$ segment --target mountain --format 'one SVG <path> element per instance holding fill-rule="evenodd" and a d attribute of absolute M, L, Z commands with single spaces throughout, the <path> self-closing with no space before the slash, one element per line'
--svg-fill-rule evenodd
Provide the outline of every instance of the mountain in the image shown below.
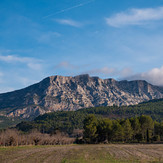
<path fill-rule="evenodd" d="M 130 105 L 134 105 L 148 100 L 155 99 L 163 98 L 163 87 L 154 86 L 150 84 L 145 81 L 140 80 L 132 81 L 117 81 L 113 79 L 101 79 L 97 77 L 91 77 L 88 75 L 80 75 L 74 77 L 52 76 L 46 78 L 40 82 L 23 89 L 7 93 L 0 94 L 0 116 L 16 117 L 20 117 L 28 119 L 33 118 L 41 114 L 54 111 L 63 110 L 75 110 L 83 108 L 95 107 L 100 106 L 110 106 L 115 105 L 119 106 Z"/>

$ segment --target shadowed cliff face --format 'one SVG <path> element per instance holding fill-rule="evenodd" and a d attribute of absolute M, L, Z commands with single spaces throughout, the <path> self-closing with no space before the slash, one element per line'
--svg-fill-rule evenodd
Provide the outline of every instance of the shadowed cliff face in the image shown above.
<path fill-rule="evenodd" d="M 83 108 L 93 107 L 100 106 L 109 106 L 116 105 L 120 106 L 125 105 L 134 105 L 148 100 L 155 99 L 163 98 L 163 89 L 160 87 L 154 86 L 150 84 L 145 81 L 117 81 L 113 79 L 106 79 L 104 80 L 97 77 L 89 77 L 89 75 L 79 75 L 81 76 L 70 77 L 56 76 L 52 76 L 45 79 L 38 83 L 23 89 L 17 91 L 1 94 L 0 95 L 0 115 L 6 115 L 12 117 L 17 117 L 28 118 L 35 117 L 41 114 L 48 112 L 60 110 L 75 110 Z"/>

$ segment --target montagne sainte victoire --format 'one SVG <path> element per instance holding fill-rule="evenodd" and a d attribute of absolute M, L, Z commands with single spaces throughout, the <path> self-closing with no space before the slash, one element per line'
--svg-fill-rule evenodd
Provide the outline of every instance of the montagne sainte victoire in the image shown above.
<path fill-rule="evenodd" d="M 35 117 L 41 114 L 54 111 L 63 110 L 75 110 L 83 108 L 87 108 L 99 106 L 110 106 L 115 105 L 119 106 L 128 105 L 134 105 L 148 100 L 155 99 L 163 98 L 163 88 L 161 87 L 150 84 L 145 81 L 141 80 L 129 81 L 124 80 L 122 81 L 117 81 L 113 79 L 101 79 L 98 77 L 91 77 L 87 74 L 73 77 L 53 76 L 46 78 L 40 82 L 23 89 L 7 93 L 0 94 L 0 116 L 17 117 L 28 118 L 31 116 Z"/>

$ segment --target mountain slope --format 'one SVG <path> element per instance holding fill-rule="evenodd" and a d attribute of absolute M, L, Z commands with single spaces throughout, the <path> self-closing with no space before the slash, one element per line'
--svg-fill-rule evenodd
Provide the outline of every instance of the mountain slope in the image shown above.
<path fill-rule="evenodd" d="M 17 125 L 17 129 L 21 130 L 25 132 L 28 132 L 33 129 L 37 129 L 44 133 L 44 132 L 49 133 L 53 132 L 57 129 L 58 129 L 63 132 L 70 133 L 71 135 L 75 128 L 76 129 L 82 129 L 83 127 L 83 122 L 85 118 L 88 114 L 93 114 L 97 117 L 101 118 L 102 117 L 112 119 L 121 119 L 125 118 L 138 117 L 142 115 L 146 115 L 151 116 L 153 120 L 156 120 L 160 122 L 163 121 L 163 99 L 158 99 L 160 100 L 154 100 L 136 105 L 130 106 L 126 106 L 116 107 L 118 106 L 96 107 L 92 108 L 82 109 L 75 111 L 61 111 L 49 113 L 44 114 L 37 117 L 32 121 L 24 121 L 20 123 Z"/>
<path fill-rule="evenodd" d="M 160 87 L 154 86 L 150 84 L 145 81 L 117 81 L 113 79 L 101 79 L 97 77 L 91 77 L 88 75 L 81 75 L 73 77 L 53 76 L 44 79 L 38 83 L 23 89 L 17 91 L 1 94 L 0 95 L 0 115 L 6 115 L 10 117 L 15 117 L 30 118 L 35 117 L 41 114 L 48 112 L 60 110 L 75 110 L 83 108 L 95 107 L 100 106 L 110 106 L 115 105 L 119 106 L 128 105 L 134 105 L 148 100 L 155 99 L 163 98 L 163 89 Z"/>

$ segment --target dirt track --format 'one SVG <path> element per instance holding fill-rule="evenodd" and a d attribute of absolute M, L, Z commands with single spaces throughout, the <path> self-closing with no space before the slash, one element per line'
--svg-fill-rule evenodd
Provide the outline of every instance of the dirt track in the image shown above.
<path fill-rule="evenodd" d="M 102 162 L 155 162 L 153 161 L 161 162 L 163 163 L 163 144 L 158 144 L 156 145 L 80 145 L 58 146 L 44 146 L 32 147 L 28 146 L 24 147 L 16 147 L 0 148 L 0 162 L 3 163 L 22 163 L 20 162 L 27 163 L 41 163 L 39 162 L 48 163 L 63 163 L 68 163 L 75 162 L 73 163 L 88 162 L 88 163 L 95 162 L 99 163 Z"/>

